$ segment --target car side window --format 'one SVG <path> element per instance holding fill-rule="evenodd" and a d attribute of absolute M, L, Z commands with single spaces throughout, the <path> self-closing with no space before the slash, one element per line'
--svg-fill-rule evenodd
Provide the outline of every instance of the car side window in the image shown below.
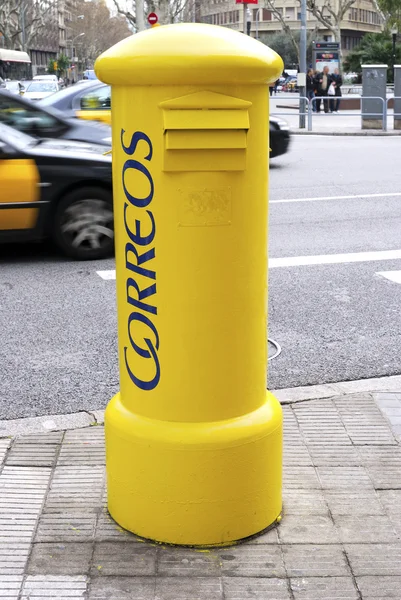
<path fill-rule="evenodd" d="M 10 126 L 20 131 L 43 137 L 47 135 L 55 134 L 63 129 L 63 124 L 54 117 L 38 109 L 26 105 L 5 96 L 0 96 L 0 122 Z"/>
<path fill-rule="evenodd" d="M 80 110 L 110 110 L 111 106 L 111 90 L 109 86 L 105 86 L 98 89 L 92 90 L 81 96 L 80 101 Z"/>

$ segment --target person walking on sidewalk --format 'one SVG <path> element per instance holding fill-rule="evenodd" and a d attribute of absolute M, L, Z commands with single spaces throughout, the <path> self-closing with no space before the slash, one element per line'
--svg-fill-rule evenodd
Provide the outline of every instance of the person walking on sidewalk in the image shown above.
<path fill-rule="evenodd" d="M 331 76 L 332 82 L 335 86 L 335 98 L 330 99 L 330 108 L 331 112 L 338 113 L 342 95 L 341 87 L 343 83 L 342 77 L 340 73 L 338 68 L 336 68 L 333 75 Z"/>
<path fill-rule="evenodd" d="M 332 80 L 330 75 L 328 66 L 325 66 L 322 73 L 321 73 L 316 76 L 317 94 L 317 101 L 316 112 L 320 113 L 321 103 L 321 98 L 324 98 L 328 96 L 328 91 Z M 324 112 L 327 113 L 329 112 L 329 99 L 323 99 Z"/>
<path fill-rule="evenodd" d="M 312 104 L 312 111 L 315 112 L 316 110 L 316 101 L 314 100 L 315 96 L 315 82 L 314 71 L 310 68 L 307 73 L 306 80 L 306 87 L 307 97 L 309 101 L 310 104 Z"/>

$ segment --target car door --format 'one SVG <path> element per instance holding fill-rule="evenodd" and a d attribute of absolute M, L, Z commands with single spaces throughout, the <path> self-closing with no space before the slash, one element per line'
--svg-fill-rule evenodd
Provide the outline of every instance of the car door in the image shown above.
<path fill-rule="evenodd" d="M 110 86 L 104 85 L 99 87 L 85 91 L 78 96 L 74 98 L 73 107 L 75 114 L 78 118 L 92 120 L 97 120 L 111 125 L 111 90 Z"/>
<path fill-rule="evenodd" d="M 34 160 L 24 156 L 3 140 L 0 132 L 0 232 L 9 232 L 13 230 L 25 230 L 34 229 L 38 220 L 40 197 L 40 179 L 38 169 Z"/>

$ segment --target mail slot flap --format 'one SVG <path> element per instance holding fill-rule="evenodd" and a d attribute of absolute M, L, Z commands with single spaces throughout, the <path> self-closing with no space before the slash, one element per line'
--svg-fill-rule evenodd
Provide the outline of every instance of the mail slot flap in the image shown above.
<path fill-rule="evenodd" d="M 164 130 L 212 130 L 216 129 L 249 130 L 249 115 L 247 110 L 217 109 L 196 110 L 190 109 L 182 110 L 168 110 L 164 111 Z"/>
<path fill-rule="evenodd" d="M 247 145 L 246 130 L 167 130 L 166 135 L 165 146 L 166 150 L 225 149 L 246 149 Z"/>
<path fill-rule="evenodd" d="M 209 91 L 203 91 L 163 101 L 159 105 L 163 110 L 192 109 L 247 109 L 252 106 L 252 102 L 231 96 Z"/>

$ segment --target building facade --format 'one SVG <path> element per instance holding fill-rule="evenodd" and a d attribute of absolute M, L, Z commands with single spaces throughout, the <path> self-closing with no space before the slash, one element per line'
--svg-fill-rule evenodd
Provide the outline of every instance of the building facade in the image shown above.
<path fill-rule="evenodd" d="M 50 60 L 55 60 L 57 56 L 59 48 L 59 31 L 58 27 L 59 17 L 59 13 L 58 0 L 40 0 L 40 13 L 43 19 L 43 26 L 39 31 L 30 41 L 28 49 L 32 63 L 32 76 L 46 73 L 48 66 Z"/>
<path fill-rule="evenodd" d="M 341 24 L 341 46 L 343 55 L 358 46 L 362 37 L 367 33 L 380 33 L 383 29 L 382 19 L 376 7 L 374 0 L 355 0 L 354 4 L 348 11 Z M 203 22 L 229 27 L 244 32 L 244 17 L 243 6 L 236 4 L 235 0 L 206 0 L 200 5 L 201 18 Z M 282 24 L 280 18 L 265 6 L 264 0 L 259 0 L 259 6 L 249 4 L 248 8 L 250 12 L 251 28 L 251 35 L 267 43 L 270 36 L 282 32 Z M 301 17 L 299 3 L 293 0 L 277 0 L 274 4 L 282 19 L 289 25 L 292 30 L 300 30 L 300 21 Z M 316 41 L 335 41 L 332 32 L 325 28 L 312 14 L 307 12 L 307 27 L 310 32 L 314 32 Z M 338 1 L 332 0 L 332 5 Z"/>

